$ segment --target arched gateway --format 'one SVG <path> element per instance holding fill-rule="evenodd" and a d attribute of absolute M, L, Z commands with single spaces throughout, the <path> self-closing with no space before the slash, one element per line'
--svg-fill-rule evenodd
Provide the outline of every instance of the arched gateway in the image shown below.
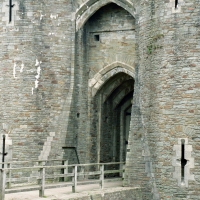
<path fill-rule="evenodd" d="M 77 132 L 78 138 L 78 151 L 81 158 L 86 157 L 82 162 L 100 162 L 125 161 L 127 142 L 128 144 L 128 135 L 131 116 L 131 105 L 134 91 L 135 57 L 135 20 L 133 16 L 134 9 L 129 9 L 132 5 L 125 1 L 88 1 L 84 7 L 84 4 L 76 14 L 76 57 L 75 80 L 75 84 L 78 90 L 76 96 L 79 102 L 76 102 L 77 108 L 76 112 L 87 120 L 78 122 Z M 88 145 L 88 151 L 84 152 L 80 147 L 84 145 Z"/>
<path fill-rule="evenodd" d="M 98 162 L 121 162 L 125 161 L 126 148 L 128 143 L 128 138 L 130 122 L 131 110 L 131 105 L 133 96 L 134 88 L 134 79 L 128 75 L 123 72 L 119 72 L 111 77 L 102 86 L 91 100 L 91 110 L 92 116 L 91 131 L 97 134 L 97 154 Z"/>

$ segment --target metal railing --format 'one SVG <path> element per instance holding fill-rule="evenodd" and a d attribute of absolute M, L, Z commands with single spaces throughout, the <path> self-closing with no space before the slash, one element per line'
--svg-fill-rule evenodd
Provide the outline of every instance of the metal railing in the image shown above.
<path fill-rule="evenodd" d="M 27 191 L 34 190 L 39 190 L 39 197 L 44 197 L 45 189 L 55 188 L 59 186 L 56 184 L 47 184 L 47 180 L 50 179 L 57 180 L 57 184 L 60 180 L 61 177 L 63 182 L 59 187 L 63 187 L 70 186 L 72 187 L 72 192 L 75 193 L 77 185 L 86 184 L 99 183 L 100 188 L 104 188 L 105 175 L 109 176 L 109 174 L 122 174 L 124 171 L 124 167 L 120 169 L 120 166 L 126 164 L 123 162 L 99 163 L 80 164 L 72 165 L 68 165 L 68 161 L 64 160 L 47 160 L 50 161 L 62 161 L 62 165 L 55 165 L 47 166 L 47 161 L 41 160 L 36 161 L 31 161 L 32 163 L 37 162 L 39 166 L 25 167 L 12 167 L 12 165 L 17 163 L 19 164 L 31 162 L 29 161 L 20 162 L 4 163 L 0 163 L 6 166 L 0 170 L 1 175 L 0 192 L 0 200 L 5 200 L 5 193 L 11 193 Z M 38 172 L 38 176 L 34 177 L 37 179 L 37 184 L 31 187 L 20 188 L 16 188 L 12 189 L 11 187 L 11 183 L 21 180 L 21 177 L 12 177 L 12 174 L 16 171 L 20 172 L 20 173 L 28 171 L 31 173 L 34 171 Z M 59 172 L 61 173 L 53 174 L 51 173 L 53 171 Z M 109 167 L 111 169 L 105 169 Z M 51 172 L 48 172 L 49 169 Z M 122 177 L 119 179 L 122 180 Z M 25 177 L 28 178 L 30 177 Z M 115 180 L 117 179 L 112 179 Z"/>

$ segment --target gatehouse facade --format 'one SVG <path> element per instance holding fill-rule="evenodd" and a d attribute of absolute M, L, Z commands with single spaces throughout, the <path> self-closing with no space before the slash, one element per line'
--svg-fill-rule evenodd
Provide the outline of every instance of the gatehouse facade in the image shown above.
<path fill-rule="evenodd" d="M 44 0 L 2 0 L 0 4 L 0 43 L 1 47 L 0 58 L 0 98 L 1 108 L 0 113 L 1 135 L 0 144 L 1 150 L 3 145 L 3 135 L 5 135 L 6 152 L 5 161 L 31 160 L 66 159 L 72 164 L 85 163 L 126 162 L 125 169 L 124 186 L 139 187 L 142 192 L 142 199 L 153 200 L 165 200 L 200 199 L 200 166 L 200 57 L 200 0 Z"/>

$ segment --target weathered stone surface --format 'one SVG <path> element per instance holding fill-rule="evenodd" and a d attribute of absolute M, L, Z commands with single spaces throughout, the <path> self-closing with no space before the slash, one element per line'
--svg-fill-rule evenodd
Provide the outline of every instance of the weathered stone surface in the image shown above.
<path fill-rule="evenodd" d="M 143 199 L 199 199 L 200 175 L 200 150 L 199 146 L 200 136 L 200 64 L 200 2 L 196 0 L 179 0 L 178 9 L 175 9 L 175 0 L 72 0 L 31 0 L 13 0 L 13 15 L 12 22 L 8 23 L 9 12 L 7 0 L 2 0 L 0 4 L 0 102 L 1 106 L 0 110 L 1 138 L 3 133 L 7 135 L 7 147 L 13 160 L 29 160 L 63 158 L 69 159 L 69 163 L 74 163 L 122 161 L 126 160 L 124 186 L 143 186 Z M 188 186 L 180 187 L 181 167 L 175 162 L 181 154 L 180 142 L 183 138 L 187 139 L 186 156 L 188 160 L 187 173 Z M 2 150 L 2 141 L 0 146 Z"/>
<path fill-rule="evenodd" d="M 141 189 L 137 188 L 129 188 L 127 189 L 114 189 L 114 192 L 112 188 L 111 191 L 93 192 L 92 193 L 87 195 L 88 196 L 83 196 L 79 195 L 79 197 L 68 198 L 71 200 L 105 200 L 125 200 L 123 199 L 130 200 L 143 200 L 142 195 Z M 57 199 L 60 200 L 65 200 L 63 199 Z M 76 196 L 78 196 L 77 194 Z"/>

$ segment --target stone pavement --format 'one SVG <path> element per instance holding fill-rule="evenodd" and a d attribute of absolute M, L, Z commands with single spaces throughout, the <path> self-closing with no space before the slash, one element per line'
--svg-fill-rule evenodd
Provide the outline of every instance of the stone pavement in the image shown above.
<path fill-rule="evenodd" d="M 70 187 L 57 188 L 53 189 L 49 189 L 45 190 L 45 197 L 40 199 L 39 195 L 39 191 L 33 191 L 16 193 L 8 194 L 5 195 L 5 200 L 55 200 L 76 199 L 76 200 L 83 199 L 103 199 L 105 193 L 112 193 L 112 192 L 119 197 L 120 196 L 116 193 L 119 192 L 124 191 L 133 190 L 133 188 L 126 187 L 122 187 L 122 181 L 119 181 L 115 182 L 106 182 L 105 185 L 104 190 L 100 189 L 98 184 L 83 185 L 77 186 L 77 191 L 76 193 L 72 193 L 72 188 Z M 109 198 L 105 198 L 107 199 L 111 199 L 110 196 Z M 125 200 L 122 198 L 117 198 L 120 199 Z M 129 199 L 132 200 L 131 196 Z"/>

